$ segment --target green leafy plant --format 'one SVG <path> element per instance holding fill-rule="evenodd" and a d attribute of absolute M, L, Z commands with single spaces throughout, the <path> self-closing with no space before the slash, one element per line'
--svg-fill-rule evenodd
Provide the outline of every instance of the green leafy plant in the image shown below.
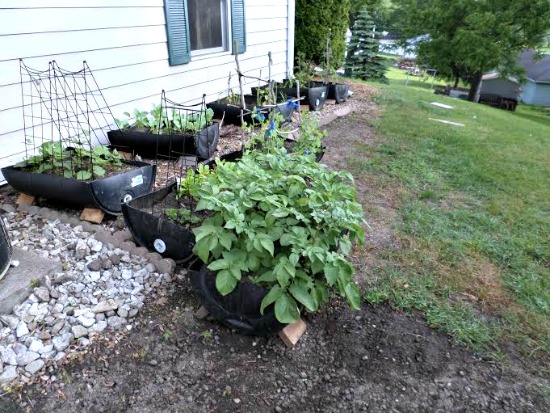
<path fill-rule="evenodd" d="M 121 129 L 137 128 L 142 129 L 146 129 L 155 134 L 178 133 L 197 132 L 211 124 L 214 114 L 213 110 L 209 108 L 201 112 L 188 113 L 182 110 L 172 109 L 170 117 L 164 108 L 160 105 L 154 105 L 150 112 L 134 109 L 133 116 L 128 112 L 123 113 L 130 120 L 125 120 L 115 119 L 117 126 Z"/>
<path fill-rule="evenodd" d="M 360 301 L 358 289 L 352 278 L 354 270 L 345 257 L 349 254 L 354 242 L 362 242 L 364 236 L 362 207 L 355 201 L 355 191 L 352 177 L 349 173 L 329 170 L 323 165 L 316 163 L 312 157 L 289 153 L 283 148 L 272 147 L 269 152 L 249 151 L 237 163 L 220 163 L 197 190 L 197 211 L 208 211 L 209 215 L 199 227 L 193 229 L 196 239 L 195 252 L 211 271 L 216 271 L 216 288 L 223 295 L 230 293 L 240 281 L 247 280 L 270 290 L 261 303 L 261 310 L 274 303 L 276 318 L 283 323 L 292 323 L 298 319 L 302 308 L 312 312 L 328 301 L 331 290 L 341 294 L 353 308 L 359 308 Z"/>
<path fill-rule="evenodd" d="M 122 159 L 116 149 L 112 150 L 104 146 L 99 145 L 91 150 L 83 143 L 78 139 L 71 139 L 72 143 L 71 147 L 64 148 L 62 141 L 44 142 L 38 149 L 38 155 L 33 156 L 15 165 L 17 167 L 31 172 L 56 174 L 68 178 L 72 178 L 80 180 L 88 180 L 94 177 L 101 177 L 105 176 L 107 167 L 117 167 L 122 165 Z"/>

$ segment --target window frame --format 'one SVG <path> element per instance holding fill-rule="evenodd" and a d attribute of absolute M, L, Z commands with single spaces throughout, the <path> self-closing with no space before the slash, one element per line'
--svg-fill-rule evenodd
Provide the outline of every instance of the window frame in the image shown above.
<path fill-rule="evenodd" d="M 164 10 L 165 14 L 168 55 L 169 65 L 172 66 L 189 63 L 194 57 L 199 59 L 210 54 L 221 54 L 229 52 L 232 54 L 241 54 L 246 52 L 246 29 L 245 0 L 225 0 L 227 11 L 225 36 L 227 36 L 226 40 L 226 44 L 224 48 L 218 48 L 204 49 L 196 51 L 191 51 L 187 0 L 164 0 Z M 237 40 L 237 48 L 234 47 L 234 40 Z"/>

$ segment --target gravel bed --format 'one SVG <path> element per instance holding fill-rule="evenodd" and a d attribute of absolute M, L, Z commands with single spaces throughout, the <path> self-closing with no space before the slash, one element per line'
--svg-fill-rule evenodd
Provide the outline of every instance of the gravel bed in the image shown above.
<path fill-rule="evenodd" d="M 0 205 L 14 247 L 33 252 L 44 258 L 60 262 L 62 266 L 62 271 L 46 277 L 44 283 L 35 287 L 32 294 L 9 315 L 0 315 L 0 383 L 15 382 L 11 384 L 28 382 L 37 375 L 43 380 L 55 380 L 56 364 L 61 361 L 69 354 L 77 352 L 89 346 L 94 338 L 105 331 L 131 330 L 133 320 L 143 306 L 147 296 L 155 296 L 163 285 L 171 283 L 176 266 L 174 261 L 135 246 L 128 230 L 104 230 L 101 226 L 79 221 L 76 217 L 47 208 L 29 207 L 18 211 L 10 204 Z"/>

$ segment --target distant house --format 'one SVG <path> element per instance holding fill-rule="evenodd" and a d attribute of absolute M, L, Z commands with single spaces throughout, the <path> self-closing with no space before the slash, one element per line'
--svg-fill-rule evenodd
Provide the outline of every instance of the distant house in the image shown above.
<path fill-rule="evenodd" d="M 523 52 L 519 60 L 518 65 L 525 68 L 526 82 L 522 85 L 523 90 L 521 95 L 521 99 L 524 103 L 545 106 L 550 106 L 550 55 L 543 55 L 543 58 L 539 60 L 534 60 L 535 52 L 531 50 Z"/>
<path fill-rule="evenodd" d="M 525 80 L 521 85 L 517 79 L 511 77 L 505 78 L 498 73 L 490 73 L 483 76 L 480 88 L 480 95 L 496 95 L 517 100 L 529 104 L 546 106 L 550 106 L 550 55 L 543 55 L 543 59 L 535 60 L 535 51 L 529 50 L 522 53 L 518 60 L 517 65 L 525 69 Z"/>
<path fill-rule="evenodd" d="M 123 117 L 123 112 L 135 109 L 150 110 L 153 104 L 160 104 L 160 95 L 163 88 L 171 100 L 181 103 L 197 103 L 205 93 L 207 102 L 226 95 L 228 91 L 228 74 L 232 73 L 230 86 L 234 93 L 239 93 L 234 54 L 238 52 L 241 71 L 246 75 L 265 78 L 268 74 L 268 51 L 272 57 L 271 75 L 274 80 L 281 80 L 293 72 L 295 0 L 78 0 L 1 0 L 0 5 L 0 127 L 0 168 L 19 161 L 25 153 L 19 62 L 20 57 L 31 68 L 46 69 L 49 61 L 56 60 L 60 67 L 70 70 L 81 70 L 83 60 L 87 61 L 115 117 Z M 257 80 L 245 79 L 245 93 L 258 84 Z M 233 40 L 237 40 L 237 51 Z"/>
<path fill-rule="evenodd" d="M 499 73 L 491 73 L 483 76 L 482 79 L 482 83 L 480 87 L 480 95 L 498 95 L 509 99 L 513 99 L 519 102 L 519 97 L 522 90 L 520 83 L 517 79 L 510 77 L 507 78 L 501 77 Z"/>

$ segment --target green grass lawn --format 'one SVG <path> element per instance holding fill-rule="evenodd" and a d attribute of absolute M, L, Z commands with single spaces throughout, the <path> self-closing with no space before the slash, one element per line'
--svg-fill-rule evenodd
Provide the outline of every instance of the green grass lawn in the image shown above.
<path fill-rule="evenodd" d="M 504 347 L 518 350 L 524 356 L 549 361 L 550 350 L 550 115 L 547 109 L 519 106 L 517 112 L 509 112 L 434 94 L 422 84 L 406 85 L 390 70 L 390 85 L 377 85 L 382 90 L 375 98 L 383 111 L 381 117 L 373 122 L 378 143 L 357 147 L 357 157 L 349 165 L 353 173 L 368 176 L 382 194 L 398 187 L 398 221 L 395 225 L 400 247 L 375 251 L 379 264 L 365 293 L 371 303 L 387 302 L 405 311 L 420 311 L 431 325 L 449 332 L 456 340 L 476 349 L 499 354 Z M 431 105 L 432 100 L 453 106 L 452 111 Z M 463 127 L 439 123 L 429 118 L 462 123 Z"/>

